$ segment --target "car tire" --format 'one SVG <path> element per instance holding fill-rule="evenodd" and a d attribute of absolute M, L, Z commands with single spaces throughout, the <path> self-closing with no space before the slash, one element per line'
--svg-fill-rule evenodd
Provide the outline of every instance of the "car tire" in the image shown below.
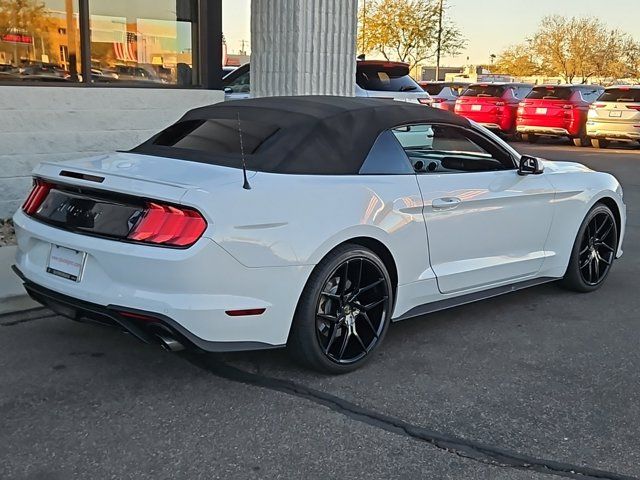
<path fill-rule="evenodd" d="M 538 142 L 539 138 L 537 135 L 533 134 L 522 134 L 522 138 L 523 142 L 534 144 Z"/>
<path fill-rule="evenodd" d="M 287 346 L 292 357 L 305 366 L 324 373 L 338 374 L 350 372 L 362 366 L 383 341 L 391 318 L 393 302 L 393 289 L 388 271 L 381 259 L 369 249 L 355 244 L 343 244 L 327 254 L 312 272 L 298 302 Z"/>
<path fill-rule="evenodd" d="M 606 148 L 608 147 L 610 142 L 606 139 L 602 139 L 592 138 L 591 140 L 591 144 L 594 148 L 598 149 L 602 148 Z"/>
<path fill-rule="evenodd" d="M 618 242 L 618 230 L 616 220 L 611 209 L 602 203 L 597 203 L 589 212 L 582 223 L 573 246 L 567 271 L 561 282 L 565 288 L 579 292 L 590 292 L 600 288 L 606 279 L 615 260 Z"/>
<path fill-rule="evenodd" d="M 590 139 L 588 137 L 584 136 L 579 136 L 581 137 L 576 137 L 572 138 L 572 141 L 575 147 L 586 147 L 591 145 Z"/>

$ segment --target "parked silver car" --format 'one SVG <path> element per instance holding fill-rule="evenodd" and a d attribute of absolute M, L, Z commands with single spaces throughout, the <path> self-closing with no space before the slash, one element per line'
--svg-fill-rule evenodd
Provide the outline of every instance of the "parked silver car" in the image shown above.
<path fill-rule="evenodd" d="M 615 86 L 607 88 L 604 92 L 591 107 L 588 114 L 587 133 L 594 148 L 606 148 L 611 141 L 640 142 L 640 85 L 635 86 Z"/>
<path fill-rule="evenodd" d="M 417 82 L 432 97 L 432 107 L 454 112 L 457 99 L 463 91 L 467 89 L 470 83 L 458 82 L 428 81 Z"/>

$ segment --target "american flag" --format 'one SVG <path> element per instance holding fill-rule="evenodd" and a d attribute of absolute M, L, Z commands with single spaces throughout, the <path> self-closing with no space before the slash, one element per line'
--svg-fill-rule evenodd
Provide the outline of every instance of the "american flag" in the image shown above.
<path fill-rule="evenodd" d="M 126 32 L 126 43 L 114 42 L 114 52 L 117 59 L 123 61 L 130 61 L 137 62 L 137 37 L 136 33 L 130 32 Z"/>

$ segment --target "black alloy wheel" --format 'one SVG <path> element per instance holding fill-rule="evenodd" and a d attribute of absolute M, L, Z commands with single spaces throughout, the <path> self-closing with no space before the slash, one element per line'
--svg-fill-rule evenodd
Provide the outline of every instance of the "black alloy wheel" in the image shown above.
<path fill-rule="evenodd" d="M 289 347 L 295 357 L 316 370 L 333 373 L 343 373 L 357 368 L 367 360 L 373 350 L 381 343 L 390 320 L 393 294 L 389 275 L 383 262 L 371 251 L 363 247 L 348 244 L 339 247 L 328 255 L 314 270 L 300 299 L 289 341 Z"/>
<path fill-rule="evenodd" d="M 617 224 L 614 215 L 608 207 L 602 204 L 597 204 L 589 213 L 583 222 L 574 245 L 570 262 L 564 281 L 565 285 L 574 290 L 585 292 L 592 291 L 600 287 L 608 275 L 614 262 L 617 250 L 618 238 Z"/>
<path fill-rule="evenodd" d="M 316 311 L 316 331 L 318 340 L 325 355 L 334 362 L 341 364 L 351 364 L 359 361 L 375 347 L 385 326 L 386 313 L 389 307 L 389 293 L 384 274 L 375 263 L 364 257 L 352 257 L 337 267 L 326 282 L 320 294 Z"/>
<path fill-rule="evenodd" d="M 581 249 L 579 253 L 579 267 L 582 278 L 584 282 L 591 286 L 598 285 L 607 275 L 615 257 L 616 238 L 615 219 L 607 212 L 601 211 L 596 213 L 587 225 L 581 244 Z"/>

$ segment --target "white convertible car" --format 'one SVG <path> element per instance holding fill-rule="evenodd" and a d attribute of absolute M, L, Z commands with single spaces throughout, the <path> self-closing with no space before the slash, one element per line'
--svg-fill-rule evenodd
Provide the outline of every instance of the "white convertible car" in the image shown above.
<path fill-rule="evenodd" d="M 626 217 L 621 188 L 615 178 L 574 163 L 544 161 L 519 154 L 492 133 L 462 118 L 444 111 L 379 99 L 316 96 L 267 98 L 227 102 L 190 111 L 182 119 L 133 150 L 60 163 L 42 163 L 34 172 L 34 189 L 14 218 L 19 246 L 15 269 L 32 297 L 65 316 L 115 325 L 143 340 L 175 350 L 185 347 L 212 352 L 288 346 L 295 357 L 310 367 L 338 374 L 359 367 L 381 343 L 390 323 L 557 279 L 573 290 L 586 293 L 599 287 L 620 255 Z"/>

